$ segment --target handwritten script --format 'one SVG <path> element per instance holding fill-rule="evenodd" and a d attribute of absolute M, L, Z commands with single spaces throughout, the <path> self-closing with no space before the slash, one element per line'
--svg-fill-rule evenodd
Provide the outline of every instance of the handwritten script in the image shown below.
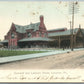
<path fill-rule="evenodd" d="M 57 82 L 61 80 L 63 82 L 64 81 L 65 82 L 69 81 L 68 82 L 72 81 L 76 81 L 83 82 L 84 81 L 82 76 L 81 78 L 81 75 L 76 75 L 68 73 L 70 72 L 64 71 L 12 71 L 14 72 L 9 72 L 1 76 L 0 75 L 0 80 L 16 81 L 28 81 L 26 82 L 30 81 L 29 82 L 35 81 L 33 82 L 42 82 L 40 81 L 45 82 L 46 81 L 47 82 L 51 81 L 52 83 L 52 81 Z"/>

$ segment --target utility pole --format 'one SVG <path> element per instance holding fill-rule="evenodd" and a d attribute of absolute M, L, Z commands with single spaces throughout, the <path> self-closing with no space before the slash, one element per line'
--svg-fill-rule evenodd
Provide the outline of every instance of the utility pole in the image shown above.
<path fill-rule="evenodd" d="M 73 40 L 73 35 L 74 23 L 74 1 L 72 4 L 72 28 L 71 32 L 72 30 L 71 41 L 71 49 L 73 52 L 73 42 L 74 38 Z"/>
<path fill-rule="evenodd" d="M 74 2 L 74 0 L 71 5 L 71 10 L 72 18 L 72 22 L 71 29 L 72 27 L 71 32 L 71 51 L 73 51 L 74 45 L 74 34 L 73 36 L 74 32 L 73 33 L 74 29 L 74 15 L 77 11 L 77 7 L 76 7 L 78 4 L 78 2 Z"/>
<path fill-rule="evenodd" d="M 69 21 L 70 25 L 70 34 L 71 32 L 71 21 Z"/>

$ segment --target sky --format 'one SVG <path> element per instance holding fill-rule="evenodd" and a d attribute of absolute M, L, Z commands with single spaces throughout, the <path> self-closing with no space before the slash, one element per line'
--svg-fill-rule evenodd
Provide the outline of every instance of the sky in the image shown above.
<path fill-rule="evenodd" d="M 9 30 L 11 26 L 12 22 L 16 24 L 24 26 L 25 25 L 29 25 L 32 21 L 32 23 L 36 23 L 40 21 L 39 18 L 40 15 L 43 15 L 44 17 L 44 22 L 47 29 L 47 30 L 54 29 L 62 28 L 67 27 L 65 28 L 70 29 L 70 23 L 68 23 L 72 20 L 72 16 L 70 12 L 71 12 L 71 5 L 69 1 L 0 1 L 0 39 L 3 40 L 4 38 L 4 37 Z M 78 28 L 80 23 L 81 25 L 81 27 L 84 28 L 84 3 L 83 1 L 79 1 L 77 6 L 76 7 L 77 13 L 75 13 L 74 22 L 74 28 Z"/>

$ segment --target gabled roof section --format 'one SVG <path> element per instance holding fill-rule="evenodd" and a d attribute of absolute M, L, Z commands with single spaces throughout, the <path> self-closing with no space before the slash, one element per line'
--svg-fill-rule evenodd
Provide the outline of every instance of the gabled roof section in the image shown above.
<path fill-rule="evenodd" d="M 16 29 L 16 32 L 22 33 L 26 33 L 26 30 L 33 29 L 33 31 L 35 31 L 39 30 L 39 28 L 40 22 L 36 23 L 33 24 L 32 22 L 30 25 L 23 26 L 14 24 Z"/>
<path fill-rule="evenodd" d="M 79 29 L 80 28 L 75 28 L 74 31 L 74 33 L 77 33 Z"/>
<path fill-rule="evenodd" d="M 81 31 L 84 35 L 84 29 L 81 29 Z"/>
<path fill-rule="evenodd" d="M 56 36 L 60 36 L 69 35 L 71 34 L 72 30 L 66 30 L 64 31 L 51 33 L 48 33 L 48 37 Z M 79 29 L 80 28 L 76 28 L 73 30 L 73 34 L 77 33 Z"/>

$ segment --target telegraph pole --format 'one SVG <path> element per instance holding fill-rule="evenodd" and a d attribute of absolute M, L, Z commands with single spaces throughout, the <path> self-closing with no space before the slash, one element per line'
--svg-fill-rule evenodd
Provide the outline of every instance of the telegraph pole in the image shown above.
<path fill-rule="evenodd" d="M 71 32 L 71 21 L 69 21 L 70 25 L 70 34 Z"/>
<path fill-rule="evenodd" d="M 71 9 L 72 18 L 72 22 L 71 29 L 72 27 L 71 32 L 71 51 L 73 51 L 74 45 L 74 34 L 73 36 L 74 32 L 73 33 L 74 25 L 74 13 L 78 12 L 77 11 L 76 5 L 79 3 L 77 2 L 74 3 L 74 0 L 71 5 L 72 6 Z"/>
<path fill-rule="evenodd" d="M 72 30 L 71 41 L 71 49 L 73 52 L 73 42 L 74 38 L 73 40 L 73 35 L 74 23 L 74 1 L 72 4 L 72 28 L 71 32 Z"/>

